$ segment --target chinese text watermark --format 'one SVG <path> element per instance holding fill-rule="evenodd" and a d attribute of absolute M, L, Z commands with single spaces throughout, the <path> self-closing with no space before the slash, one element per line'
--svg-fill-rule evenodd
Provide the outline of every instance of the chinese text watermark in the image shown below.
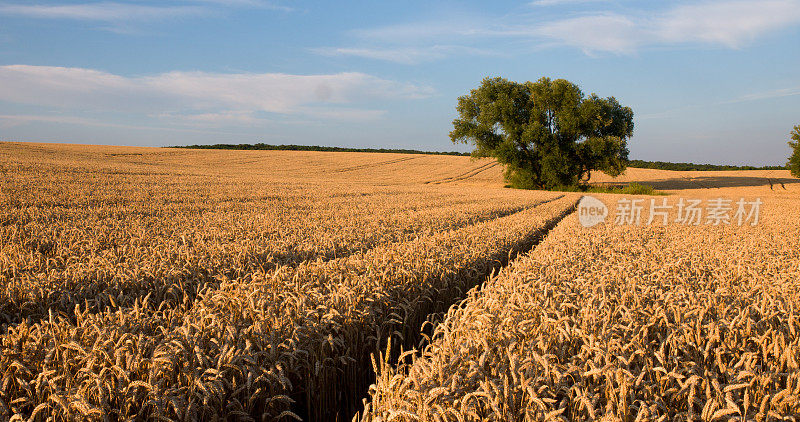
<path fill-rule="evenodd" d="M 742 226 L 747 224 L 754 226 L 758 224 L 760 215 L 760 208 L 763 203 L 760 197 L 750 201 L 741 197 L 737 202 L 727 198 L 697 199 L 691 199 L 679 198 L 676 203 L 670 203 L 669 198 L 653 199 L 648 200 L 638 198 L 634 199 L 622 198 L 617 201 L 613 223 L 617 225 L 650 225 L 657 224 L 666 225 L 671 222 L 680 224 L 697 226 L 702 224 L 715 226 L 736 224 Z M 604 222 L 609 214 L 608 208 L 602 201 L 590 196 L 584 196 L 578 206 L 578 215 L 580 223 L 585 227 L 591 227 Z M 648 211 L 645 219 L 643 215 L 644 209 Z M 670 215 L 674 210 L 674 218 Z"/>

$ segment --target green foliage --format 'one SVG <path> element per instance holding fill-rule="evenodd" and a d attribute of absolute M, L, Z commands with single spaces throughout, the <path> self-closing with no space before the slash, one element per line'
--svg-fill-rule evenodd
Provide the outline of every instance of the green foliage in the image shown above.
<path fill-rule="evenodd" d="M 172 146 L 168 148 L 205 149 L 240 150 L 275 150 L 298 151 L 348 152 L 362 152 L 385 153 L 419 154 L 442 155 L 465 156 L 471 155 L 468 153 L 452 152 L 425 151 L 409 149 L 388 149 L 382 148 L 378 149 L 370 148 L 354 148 L 321 146 L 291 145 L 275 145 L 260 143 L 254 144 L 224 144 L 202 145 Z"/>
<path fill-rule="evenodd" d="M 654 169 L 677 171 L 725 171 L 748 170 L 780 170 L 785 169 L 785 166 L 760 166 L 762 167 L 750 166 L 720 165 L 708 164 L 682 163 L 676 163 L 657 161 L 628 160 L 628 167 Z"/>
<path fill-rule="evenodd" d="M 667 194 L 656 190 L 651 186 L 634 182 L 632 182 L 624 186 L 612 187 L 590 186 L 584 184 L 569 186 L 557 186 L 552 188 L 553 191 L 578 192 L 599 193 L 625 194 L 630 195 L 665 195 Z"/>
<path fill-rule="evenodd" d="M 633 113 L 630 108 L 621 106 L 614 97 L 601 98 L 594 94 L 586 98 L 577 85 L 562 79 L 541 78 L 536 82 L 518 83 L 499 78 L 485 78 L 479 87 L 458 99 L 457 110 L 460 117 L 453 121 L 454 128 L 449 135 L 454 143 L 472 143 L 475 147 L 473 156 L 495 158 L 506 167 L 505 179 L 513 187 L 551 189 L 558 186 L 574 186 L 589 180 L 592 171 L 601 170 L 613 176 L 619 175 L 625 170 L 628 159 L 627 139 L 633 134 Z"/>
<path fill-rule="evenodd" d="M 789 141 L 788 143 L 793 149 L 793 153 L 789 159 L 787 166 L 793 176 L 800 178 L 800 125 L 796 125 L 793 129 L 791 133 L 791 139 L 795 142 Z"/>

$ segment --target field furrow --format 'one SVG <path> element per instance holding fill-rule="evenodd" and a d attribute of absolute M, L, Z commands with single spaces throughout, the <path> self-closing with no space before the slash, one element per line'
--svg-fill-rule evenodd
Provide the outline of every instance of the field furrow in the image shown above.
<path fill-rule="evenodd" d="M 565 219 L 531 255 L 522 258 L 450 312 L 434 333 L 432 343 L 397 367 L 379 363 L 380 374 L 363 420 L 525 421 L 530 420 L 789 420 L 800 413 L 800 295 L 797 290 L 800 279 L 800 230 L 786 227 L 783 219 L 800 217 L 792 201 L 773 199 L 760 227 L 669 225 L 665 226 L 603 225 L 588 229 L 579 226 L 575 218 Z"/>
<path fill-rule="evenodd" d="M 363 370 L 384 331 L 396 324 L 400 331 L 416 331 L 428 312 L 447 306 L 448 298 L 480 281 L 514 249 L 532 241 L 539 229 L 571 208 L 575 199 L 564 198 L 533 209 L 454 230 L 434 233 L 408 242 L 394 244 L 328 262 L 307 262 L 295 268 L 283 267 L 272 273 L 257 270 L 241 279 L 222 283 L 219 288 L 201 295 L 193 306 L 166 310 L 144 309 L 138 306 L 125 311 L 78 315 L 74 325 L 59 317 L 31 326 L 24 323 L 12 328 L 3 339 L 2 368 L 19 365 L 28 369 L 5 385 L 0 400 L 16 404 L 11 411 L 29 415 L 38 404 L 66 402 L 68 406 L 95 409 L 113 417 L 134 416 L 185 418 L 194 413 L 201 417 L 274 414 L 287 410 L 324 417 L 352 407 L 370 380 Z M 66 410 L 47 404 L 47 410 L 65 415 Z M 288 405 L 288 394 L 300 403 Z M 52 374 L 47 380 L 34 375 L 43 373 Z"/>
<path fill-rule="evenodd" d="M 338 172 L 345 172 L 370 168 L 380 167 L 392 164 L 399 163 L 411 160 L 420 157 L 415 157 L 405 157 L 388 160 L 375 163 L 371 163 L 353 166 L 345 167 L 334 171 Z"/>
<path fill-rule="evenodd" d="M 393 323 L 399 304 L 412 304 L 419 313 L 400 326 L 412 336 L 428 309 L 444 309 L 453 296 L 477 282 L 517 247 L 529 241 L 539 222 L 524 219 L 568 206 L 552 193 L 509 195 L 504 192 L 455 189 L 372 189 L 265 186 L 254 180 L 213 181 L 194 177 L 156 179 L 133 172 L 95 174 L 86 170 L 59 173 L 64 180 L 60 188 L 48 190 L 35 173 L 17 166 L 19 178 L 4 186 L 4 239 L 4 302 L 11 322 L 2 340 L 3 377 L 0 405 L 4 416 L 54 414 L 66 418 L 84 415 L 155 417 L 162 414 L 178 420 L 199 417 L 276 414 L 288 409 L 307 414 L 328 415 L 351 409 L 364 396 L 369 374 L 353 380 L 350 394 L 322 389 L 334 375 L 356 363 L 368 371 L 371 350 L 353 343 L 333 326 L 372 330 L 360 334 L 377 343 Z M 441 303 L 424 302 L 432 279 L 449 288 Z M 322 358 L 317 355 L 329 339 L 348 346 Z M 325 305 L 346 318 L 342 320 L 315 319 Z M 314 337 L 306 328 L 324 322 L 329 329 Z M 302 365 L 295 361 L 301 355 L 317 356 Z M 369 315 L 367 322 L 356 322 L 353 315 Z M 407 296 L 400 292 L 420 282 Z M 510 220 L 519 228 L 506 232 Z M 298 402 L 290 406 L 286 393 Z"/>
<path fill-rule="evenodd" d="M 422 234 L 452 229 L 505 216 L 537 203 L 523 197 L 489 203 L 476 196 L 416 190 L 407 192 L 305 191 L 249 186 L 253 189 L 216 182 L 214 191 L 204 187 L 192 189 L 178 183 L 177 192 L 154 185 L 143 185 L 140 191 L 129 190 L 127 178 L 101 184 L 83 176 L 80 183 L 65 183 L 69 191 L 29 191 L 24 177 L 5 189 L 7 206 L 0 215 L 0 259 L 4 264 L 0 273 L 0 323 L 17 323 L 28 318 L 38 320 L 54 312 L 71 316 L 76 305 L 96 311 L 101 309 L 132 306 L 135 300 L 146 296 L 156 307 L 162 300 L 173 304 L 193 300 L 202 289 L 215 287 L 224 280 L 235 279 L 256 269 L 263 270 L 315 260 L 330 260 L 388 243 L 408 241 Z"/>
<path fill-rule="evenodd" d="M 429 181 L 426 181 L 425 184 L 436 184 L 449 183 L 457 181 L 464 180 L 496 166 L 500 164 L 495 161 L 494 162 L 486 163 L 482 165 L 467 172 L 462 173 L 458 175 L 441 179 Z"/>
<path fill-rule="evenodd" d="M 259 420 L 468 421 L 595 420 L 618 421 L 792 421 L 800 412 L 800 284 L 800 236 L 797 188 L 785 171 L 678 172 L 632 168 L 617 178 L 593 174 L 592 182 L 611 186 L 645 182 L 669 195 L 652 197 L 592 194 L 608 207 L 605 223 L 584 229 L 573 214 L 579 193 L 506 189 L 497 161 L 459 156 L 299 151 L 238 151 L 0 143 L 0 420 L 54 421 L 181 420 Z M 739 198 L 760 199 L 761 215 L 756 225 L 710 224 L 728 203 L 733 214 Z M 696 226 L 681 221 L 676 212 L 688 213 L 689 203 L 702 207 Z M 626 207 L 641 206 L 640 225 L 625 216 Z M 605 216 L 600 204 L 582 216 Z M 652 211 L 669 209 L 665 222 Z"/>

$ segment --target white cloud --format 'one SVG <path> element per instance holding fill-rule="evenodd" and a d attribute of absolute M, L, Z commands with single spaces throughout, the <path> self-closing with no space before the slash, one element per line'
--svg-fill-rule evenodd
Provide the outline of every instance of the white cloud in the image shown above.
<path fill-rule="evenodd" d="M 655 19 L 656 35 L 661 42 L 698 42 L 723 45 L 732 48 L 737 48 L 769 31 L 800 23 L 800 2 L 793 0 L 768 0 L 766 1 L 739 1 L 707 2 L 694 5 L 683 5 L 673 9 Z"/>
<path fill-rule="evenodd" d="M 149 76 L 127 77 L 91 69 L 19 65 L 0 66 L 0 101 L 85 112 L 116 112 L 182 116 L 182 120 L 192 120 L 206 122 L 251 124 L 256 121 L 253 113 L 272 113 L 301 115 L 323 118 L 361 119 L 380 116 L 382 111 L 355 109 L 350 105 L 377 101 L 419 99 L 433 94 L 430 88 L 392 81 L 357 72 L 322 75 L 298 75 L 275 73 L 251 74 L 247 73 L 229 74 L 198 72 L 172 72 Z"/>
<path fill-rule="evenodd" d="M 729 48 L 738 48 L 766 33 L 800 23 L 800 0 L 769 0 L 756 2 L 748 1 L 717 1 L 688 5 L 681 5 L 660 13 L 650 13 L 637 15 L 597 14 L 547 23 L 539 27 L 539 33 L 558 42 L 580 48 L 589 55 L 594 52 L 631 53 L 641 47 L 650 45 L 701 44 L 717 45 Z"/>
<path fill-rule="evenodd" d="M 604 51 L 622 54 L 631 53 L 636 49 L 645 35 L 645 31 L 631 19 L 625 16 L 613 14 L 600 15 L 574 18 L 545 24 L 538 28 L 538 32 L 545 37 L 556 39 L 565 44 L 581 48 L 585 53 L 590 54 L 595 51 Z"/>
<path fill-rule="evenodd" d="M 673 6 L 661 9 L 618 12 L 594 12 L 562 19 L 544 20 L 538 15 L 524 14 L 491 19 L 454 17 L 350 31 L 350 35 L 358 41 L 355 46 L 314 49 L 318 54 L 356 56 L 410 64 L 458 55 L 480 55 L 488 49 L 465 47 L 465 43 L 479 48 L 481 42 L 505 40 L 520 41 L 532 49 L 543 46 L 564 45 L 578 48 L 590 55 L 600 53 L 631 54 L 643 47 L 688 44 L 717 46 L 727 48 L 739 48 L 767 33 L 800 24 L 800 0 L 767 0 L 763 1 L 713 0 Z M 578 3 L 601 3 L 601 0 L 538 0 L 529 4 L 536 6 L 550 6 Z M 445 43 L 447 49 L 438 48 Z"/>

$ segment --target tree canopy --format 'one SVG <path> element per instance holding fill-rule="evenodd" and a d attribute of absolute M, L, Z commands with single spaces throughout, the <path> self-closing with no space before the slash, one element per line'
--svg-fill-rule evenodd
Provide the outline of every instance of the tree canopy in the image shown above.
<path fill-rule="evenodd" d="M 795 142 L 789 141 L 789 145 L 793 147 L 793 153 L 789 159 L 787 166 L 793 176 L 800 178 L 800 125 L 796 125 L 793 129 L 791 133 L 791 139 Z"/>
<path fill-rule="evenodd" d="M 621 174 L 625 169 L 628 158 L 627 139 L 633 134 L 633 110 L 619 104 L 614 97 L 601 98 L 595 94 L 585 97 L 577 85 L 563 79 L 552 80 L 544 77 L 535 82 L 519 83 L 498 77 L 484 79 L 479 87 L 458 99 L 457 109 L 459 117 L 453 121 L 454 129 L 449 133 L 453 143 L 472 143 L 476 146 L 472 155 L 479 157 L 494 157 L 505 166 L 505 179 L 515 187 L 551 189 L 560 186 L 571 186 L 590 179 L 592 171 L 601 170 L 613 176 Z"/>

